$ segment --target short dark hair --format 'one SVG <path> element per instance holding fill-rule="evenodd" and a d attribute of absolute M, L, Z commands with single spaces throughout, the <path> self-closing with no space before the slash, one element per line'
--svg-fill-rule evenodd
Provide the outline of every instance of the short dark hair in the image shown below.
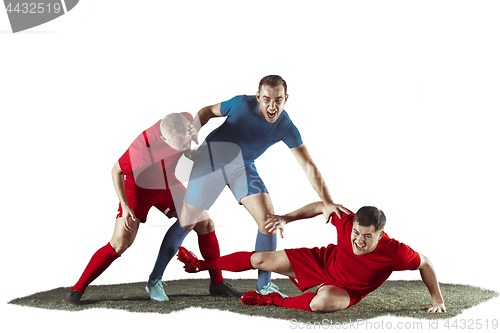
<path fill-rule="evenodd" d="M 287 93 L 287 85 L 284 79 L 278 75 L 268 75 L 261 79 L 260 83 L 259 84 L 258 90 L 260 93 L 260 90 L 263 85 L 267 85 L 271 87 L 276 87 L 280 85 L 284 86 L 284 91 L 286 95 Z"/>
<path fill-rule="evenodd" d="M 378 231 L 384 229 L 386 221 L 386 217 L 382 210 L 372 206 L 364 206 L 359 209 L 355 215 L 353 222 L 358 222 L 362 226 L 369 227 L 373 225 L 375 227 L 375 231 Z"/>

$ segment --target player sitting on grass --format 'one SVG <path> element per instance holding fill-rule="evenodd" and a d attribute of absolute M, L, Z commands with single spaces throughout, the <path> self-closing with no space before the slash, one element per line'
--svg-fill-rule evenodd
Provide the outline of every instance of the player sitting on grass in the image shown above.
<path fill-rule="evenodd" d="M 320 248 L 303 248 L 272 252 L 238 252 L 212 260 L 205 261 L 199 260 L 190 252 L 183 247 L 179 248 L 178 259 L 185 264 L 186 271 L 195 272 L 206 270 L 224 270 L 236 272 L 252 269 L 258 269 L 275 272 L 289 277 L 296 286 L 302 291 L 318 285 L 316 292 L 308 292 L 296 297 L 282 297 L 277 293 L 262 295 L 252 291 L 248 292 L 241 297 L 242 303 L 250 305 L 273 305 L 309 311 L 328 312 L 345 309 L 357 303 L 381 285 L 394 271 L 419 269 L 423 281 L 429 290 L 432 300 L 432 305 L 424 307 L 429 312 L 445 312 L 446 310 L 432 263 L 424 256 L 416 252 L 408 246 L 389 237 L 384 231 L 386 219 L 384 213 L 376 207 L 366 206 L 359 209 L 356 214 L 342 214 L 342 219 L 332 213 L 332 224 L 337 228 L 337 243 Z M 313 217 L 326 212 L 322 202 L 310 204 L 283 216 L 271 215 L 267 218 L 266 227 L 269 232 L 280 230 L 282 238 L 285 225 L 290 222 Z"/>

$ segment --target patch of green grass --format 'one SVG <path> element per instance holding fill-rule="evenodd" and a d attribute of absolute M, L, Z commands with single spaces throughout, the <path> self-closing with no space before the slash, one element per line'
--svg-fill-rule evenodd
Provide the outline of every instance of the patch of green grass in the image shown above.
<path fill-rule="evenodd" d="M 447 308 L 447 313 L 427 313 L 422 307 L 430 304 L 430 296 L 422 281 L 387 281 L 379 288 L 353 307 L 341 311 L 330 313 L 315 313 L 272 306 L 248 306 L 241 303 L 239 299 L 210 295 L 208 291 L 209 279 L 187 279 L 183 280 L 168 281 L 165 290 L 170 299 L 170 302 L 160 302 L 151 300 L 145 290 L 146 282 L 141 282 L 125 284 L 89 286 L 82 299 L 82 305 L 78 307 L 68 306 L 63 302 L 70 287 L 62 287 L 11 300 L 10 304 L 64 311 L 82 311 L 93 308 L 116 309 L 133 312 L 170 313 L 192 307 L 228 311 L 245 315 L 309 322 L 327 320 L 340 323 L 368 319 L 386 315 L 424 319 L 450 318 L 458 315 L 464 310 L 498 296 L 496 292 L 466 285 L 446 284 L 440 284 Z M 302 294 L 289 279 L 277 279 L 273 281 L 280 287 L 280 291 L 290 296 L 296 296 Z M 237 290 L 244 292 L 255 289 L 255 279 L 238 279 L 229 281 Z"/>

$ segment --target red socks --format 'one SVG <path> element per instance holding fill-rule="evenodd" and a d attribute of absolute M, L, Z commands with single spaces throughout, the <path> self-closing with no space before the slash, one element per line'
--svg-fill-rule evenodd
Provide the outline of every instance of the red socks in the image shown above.
<path fill-rule="evenodd" d="M 93 281 L 105 270 L 111 265 L 111 263 L 119 257 L 109 243 L 108 243 L 97 251 L 93 255 L 79 280 L 70 291 L 77 290 L 84 293 L 89 284 Z"/>
<path fill-rule="evenodd" d="M 201 254 L 205 260 L 212 260 L 220 258 L 220 253 L 219 244 L 216 235 L 214 231 L 204 235 L 199 235 L 198 238 L 199 247 Z M 224 282 L 221 270 L 210 270 L 211 283 L 215 286 L 217 286 Z"/>
<path fill-rule="evenodd" d="M 298 296 L 294 297 L 282 298 L 273 298 L 273 304 L 287 308 L 290 308 L 312 312 L 310 307 L 310 303 L 316 294 L 316 293 L 312 292 L 308 292 Z"/>
<path fill-rule="evenodd" d="M 253 268 L 250 262 L 250 256 L 255 252 L 237 252 L 229 255 L 220 257 L 216 259 L 206 261 L 200 260 L 200 270 L 223 270 L 235 272 L 243 271 L 253 269 Z"/>

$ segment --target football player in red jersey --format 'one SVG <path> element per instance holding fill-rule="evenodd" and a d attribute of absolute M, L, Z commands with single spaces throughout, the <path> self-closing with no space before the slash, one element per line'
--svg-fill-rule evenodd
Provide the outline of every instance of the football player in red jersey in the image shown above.
<path fill-rule="evenodd" d="M 189 113 L 171 113 L 140 134 L 134 141 L 112 169 L 112 177 L 119 200 L 119 208 L 111 241 L 97 251 L 92 257 L 77 283 L 72 287 L 65 300 L 67 305 L 80 305 L 82 296 L 89 284 L 93 281 L 130 247 L 134 241 L 141 223 L 145 223 L 150 209 L 153 205 L 169 218 L 177 217 L 180 212 L 186 190 L 182 183 L 175 177 L 175 170 L 179 160 L 184 153 L 189 151 L 191 140 L 197 141 L 197 131 L 192 124 L 193 118 Z M 160 248 L 157 260 L 146 287 L 151 298 L 160 301 L 168 301 L 168 297 L 164 294 L 162 275 L 167 265 L 190 230 L 194 229 L 197 233 L 201 252 L 206 259 L 219 257 L 219 247 L 213 224 L 206 211 L 199 223 L 182 228 L 177 220 L 167 232 Z M 225 282 L 220 271 L 211 271 L 210 293 L 238 297 L 242 295 Z"/>
<path fill-rule="evenodd" d="M 199 260 L 183 247 L 179 248 L 178 259 L 185 263 L 185 269 L 189 272 L 217 269 L 235 271 L 258 269 L 275 272 L 289 277 L 301 291 L 320 285 L 315 292 L 308 292 L 296 297 L 283 297 L 277 293 L 262 295 L 252 291 L 243 295 L 241 299 L 243 303 L 257 305 L 273 305 L 309 311 L 328 312 L 345 309 L 357 303 L 387 280 L 393 271 L 418 269 L 422 279 L 430 293 L 432 304 L 425 307 L 428 312 L 445 312 L 446 310 L 433 265 L 429 259 L 415 251 L 408 246 L 388 236 L 384 231 L 386 219 L 384 213 L 376 207 L 366 206 L 359 209 L 356 214 L 343 214 L 341 219 L 335 214 L 330 215 L 332 223 L 337 228 L 337 244 L 319 248 L 303 248 L 272 252 L 239 252 L 208 261 Z M 272 215 L 267 217 L 266 226 L 269 232 L 280 230 L 282 237 L 286 224 L 296 220 L 310 218 L 326 212 L 323 202 L 317 202 L 303 207 L 291 213 L 282 216 Z"/>

